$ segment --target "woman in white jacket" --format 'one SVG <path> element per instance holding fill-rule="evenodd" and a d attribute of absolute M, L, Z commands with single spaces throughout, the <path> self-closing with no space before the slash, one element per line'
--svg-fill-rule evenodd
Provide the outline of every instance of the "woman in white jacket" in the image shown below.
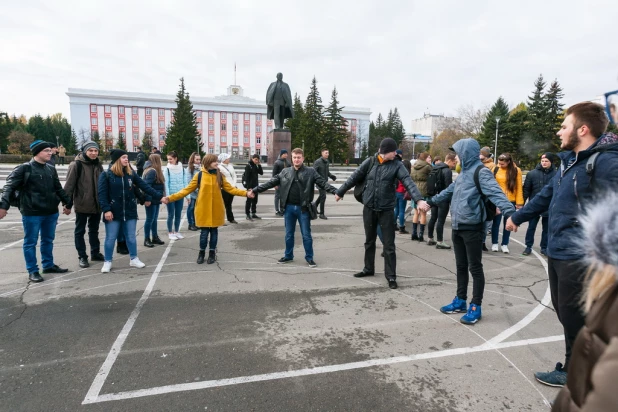
<path fill-rule="evenodd" d="M 230 185 L 237 188 L 237 179 L 235 170 L 233 166 L 230 162 L 230 155 L 227 153 L 221 153 L 218 157 L 218 167 L 222 174 Z M 229 223 L 237 224 L 238 222 L 234 218 L 232 210 L 232 204 L 234 196 L 224 191 L 221 192 L 223 197 L 226 213 L 227 219 Z"/>

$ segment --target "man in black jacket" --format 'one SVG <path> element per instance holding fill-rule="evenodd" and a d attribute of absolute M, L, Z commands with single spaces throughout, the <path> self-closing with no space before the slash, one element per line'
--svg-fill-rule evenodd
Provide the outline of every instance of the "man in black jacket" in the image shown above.
<path fill-rule="evenodd" d="M 312 168 L 303 166 L 304 154 L 302 149 L 297 148 L 292 151 L 292 159 L 293 167 L 287 168 L 267 182 L 252 189 L 255 194 L 280 185 L 281 201 L 280 209 L 284 211 L 285 227 L 285 241 L 286 247 L 284 256 L 277 262 L 283 264 L 293 261 L 294 239 L 296 224 L 298 220 L 302 236 L 305 253 L 305 259 L 310 267 L 317 267 L 313 257 L 313 244 L 312 240 L 309 208 L 314 196 L 314 187 L 317 183 L 319 188 L 334 194 L 337 189 L 332 186 Z"/>
<path fill-rule="evenodd" d="M 291 166 L 289 162 L 287 161 L 288 153 L 287 149 L 281 149 L 279 158 L 273 165 L 272 173 L 272 177 L 274 177 L 280 173 L 284 169 Z M 274 206 L 275 204 L 276 215 L 283 216 L 283 212 L 280 209 L 280 200 L 279 187 L 275 187 Z"/>
<path fill-rule="evenodd" d="M 397 144 L 393 138 L 384 138 L 380 144 L 379 154 L 365 160 L 361 165 L 336 192 L 336 200 L 341 199 L 348 190 L 358 184 L 363 184 L 365 188 L 362 196 L 364 206 L 363 211 L 363 220 L 365 232 L 365 248 L 364 267 L 362 271 L 355 274 L 355 277 L 373 276 L 375 271 L 375 258 L 377 230 L 379 225 L 382 231 L 384 248 L 385 273 L 390 289 L 397 289 L 396 276 L 395 227 L 394 207 L 396 198 L 395 192 L 397 180 L 401 181 L 410 195 L 420 209 L 428 210 L 429 207 L 401 161 L 395 161 Z"/>
<path fill-rule="evenodd" d="M 67 208 L 63 212 L 68 215 L 70 213 L 71 201 L 64 191 L 60 182 L 55 168 L 47 164 L 53 155 L 53 144 L 38 140 L 29 145 L 33 155 L 32 160 L 15 168 L 8 177 L 0 203 L 0 219 L 5 217 L 10 206 L 9 200 L 15 191 L 19 191 L 19 207 L 21 211 L 24 233 L 23 251 L 29 276 L 29 280 L 33 282 L 41 282 L 45 280 L 40 276 L 36 253 L 36 247 L 40 233 L 41 243 L 40 249 L 43 269 L 43 273 L 66 273 L 69 269 L 63 269 L 54 264 L 53 253 L 53 245 L 59 213 L 58 206 L 60 199 Z"/>
<path fill-rule="evenodd" d="M 556 168 L 552 165 L 555 158 L 553 154 L 548 152 L 543 154 L 540 162 L 535 169 L 529 172 L 526 176 L 523 188 L 523 193 L 524 203 L 533 199 L 542 190 L 545 185 L 549 183 L 556 173 Z M 546 255 L 547 251 L 547 236 L 549 213 L 546 211 L 535 217 L 529 221 L 525 239 L 526 248 L 522 254 L 527 255 L 531 255 L 535 232 L 540 219 L 542 223 L 542 233 L 540 246 L 541 250 L 541 254 Z"/>
<path fill-rule="evenodd" d="M 135 163 L 137 171 L 138 176 L 141 178 L 143 174 L 144 166 L 146 161 L 146 157 L 144 152 L 142 151 L 141 147 L 137 147 L 137 155 Z"/>
<path fill-rule="evenodd" d="M 254 154 L 246 166 L 243 176 L 243 185 L 247 188 L 251 188 L 257 186 L 259 181 L 259 175 L 263 175 L 263 170 L 260 161 L 259 155 Z M 256 192 L 254 198 L 247 198 L 245 206 L 246 219 L 252 221 L 255 219 L 261 219 L 256 213 L 256 208 L 258 199 L 258 195 Z"/>
<path fill-rule="evenodd" d="M 336 176 L 331 174 L 329 170 L 329 149 L 322 149 L 321 153 L 321 157 L 317 159 L 314 163 L 313 167 L 318 173 L 321 176 L 327 181 L 329 177 L 334 181 L 336 180 Z M 319 204 L 319 218 L 323 219 L 327 219 L 324 213 L 326 194 L 326 190 L 319 189 L 319 196 L 316 202 L 316 208 Z"/>
<path fill-rule="evenodd" d="M 450 245 L 444 242 L 443 235 L 443 229 L 450 207 L 450 202 L 447 201 L 440 204 L 431 206 L 431 217 L 428 226 L 428 239 L 427 244 L 431 246 L 435 244 L 437 249 L 451 249 Z M 438 158 L 434 159 L 436 163 L 432 168 L 439 170 L 438 178 L 439 184 L 437 190 L 433 195 L 437 194 L 451 185 L 453 181 L 452 176 L 452 171 L 456 166 L 456 154 L 450 153 L 445 156 L 445 162 L 438 161 Z M 437 243 L 433 238 L 434 227 L 435 227 L 437 236 Z"/>

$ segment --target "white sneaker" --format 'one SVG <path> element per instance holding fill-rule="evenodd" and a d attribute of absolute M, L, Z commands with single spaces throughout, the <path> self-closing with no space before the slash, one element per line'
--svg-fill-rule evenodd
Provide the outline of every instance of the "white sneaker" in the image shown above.
<path fill-rule="evenodd" d="M 499 245 L 497 244 L 492 244 L 492 248 L 491 251 L 494 252 L 498 252 L 499 250 Z"/>
<path fill-rule="evenodd" d="M 180 233 L 178 232 L 173 234 L 175 235 L 177 239 L 184 239 L 184 236 Z"/>
<path fill-rule="evenodd" d="M 507 245 L 503 245 L 502 244 L 501 249 L 503 253 L 508 253 L 506 254 L 510 253 Z"/>
<path fill-rule="evenodd" d="M 168 236 L 169 240 L 176 240 L 178 239 L 177 235 L 173 233 L 169 233 Z"/>
<path fill-rule="evenodd" d="M 110 261 L 105 261 L 102 267 L 101 272 L 102 273 L 109 273 L 111 270 L 112 266 L 112 262 Z"/>
<path fill-rule="evenodd" d="M 142 268 L 146 266 L 143 262 L 140 261 L 138 257 L 134 257 L 136 258 L 130 260 L 130 265 L 131 267 Z"/>

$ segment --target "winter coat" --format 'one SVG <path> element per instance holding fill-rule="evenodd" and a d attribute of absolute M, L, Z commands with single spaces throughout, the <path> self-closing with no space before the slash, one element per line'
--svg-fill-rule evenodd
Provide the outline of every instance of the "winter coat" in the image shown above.
<path fill-rule="evenodd" d="M 237 187 L 237 178 L 236 173 L 234 167 L 232 163 L 225 164 L 221 163 L 219 163 L 218 167 L 220 171 L 226 179 L 231 186 L 236 187 Z"/>
<path fill-rule="evenodd" d="M 181 164 L 174 165 L 168 164 L 164 172 L 166 192 L 168 196 L 172 194 L 176 193 L 183 189 L 186 185 L 187 179 L 187 171 L 183 168 Z"/>
<path fill-rule="evenodd" d="M 548 184 L 556 173 L 556 168 L 552 165 L 547 169 L 543 168 L 540 163 L 539 163 L 534 170 L 530 171 L 526 176 L 523 187 L 523 197 L 524 203 L 529 200 L 530 201 L 542 190 L 544 186 Z M 548 212 L 541 213 L 541 217 L 548 217 Z"/>
<path fill-rule="evenodd" d="M 196 226 L 202 228 L 209 228 L 222 226 L 224 224 L 225 212 L 225 208 L 222 195 L 222 189 L 231 195 L 246 197 L 246 191 L 241 189 L 235 188 L 224 178 L 222 180 L 222 187 L 218 186 L 216 173 L 212 174 L 202 167 L 201 172 L 201 182 L 195 206 L 195 218 Z M 186 187 L 178 192 L 168 197 L 171 202 L 180 200 L 198 188 L 199 173 L 197 172 Z"/>
<path fill-rule="evenodd" d="M 450 211 L 453 230 L 483 230 L 486 214 L 482 199 L 474 180 L 474 175 L 477 168 L 483 165 L 478 156 L 480 149 L 479 143 L 474 139 L 469 138 L 457 141 L 453 146 L 460 160 L 462 170 L 455 182 L 437 195 L 432 197 L 429 202 L 432 206 L 450 200 Z M 507 218 L 514 213 L 515 209 L 498 184 L 491 171 L 484 166 L 479 172 L 479 181 L 483 194 L 498 207 Z"/>
<path fill-rule="evenodd" d="M 139 177 L 135 171 L 130 174 L 124 173 L 124 176 L 116 176 L 111 170 L 107 170 L 100 175 L 98 185 L 98 196 L 101 209 L 103 213 L 110 211 L 112 212 L 114 221 L 125 221 L 138 219 L 137 206 L 137 202 L 135 192 L 135 186 L 142 190 L 145 194 L 160 199 L 164 196 L 162 193 L 156 191 L 147 184 Z M 102 220 L 105 222 L 104 215 Z"/>
<path fill-rule="evenodd" d="M 261 164 L 256 165 L 252 160 L 249 160 L 248 164 L 246 165 L 244 175 L 245 173 L 245 182 L 243 182 L 246 188 L 249 188 L 257 186 L 259 181 L 259 175 L 263 175 L 263 170 Z"/>
<path fill-rule="evenodd" d="M 306 208 L 308 204 L 312 202 L 314 197 L 315 185 L 331 194 L 336 193 L 336 188 L 328 184 L 326 180 L 321 176 L 317 172 L 314 168 L 302 165 L 298 171 L 293 167 L 283 169 L 278 175 L 274 176 L 267 182 L 253 188 L 253 191 L 259 193 L 279 185 L 280 203 L 281 210 L 285 208 L 291 187 L 294 181 L 296 175 L 301 186 L 301 207 Z"/>
<path fill-rule="evenodd" d="M 80 153 L 69 165 L 67 177 L 64 187 L 66 193 L 72 200 L 76 213 L 93 214 L 97 214 L 101 212 L 99 203 L 97 190 L 99 178 L 104 169 L 99 159 L 92 160 Z"/>
<path fill-rule="evenodd" d="M 146 156 L 144 152 L 140 151 L 139 151 L 136 158 L 135 164 L 137 169 L 145 169 Z"/>
<path fill-rule="evenodd" d="M 589 203 L 594 202 L 595 196 L 600 194 L 604 191 L 618 191 L 618 136 L 609 133 L 599 138 L 591 147 L 576 154 L 571 151 L 558 154 L 566 168 L 562 171 L 557 172 L 550 182 L 529 202 L 512 216 L 513 223 L 520 225 L 548 211 L 549 215 L 548 244 L 547 253 L 549 257 L 559 260 L 577 260 L 582 258 L 584 253 L 580 243 L 578 214 L 585 211 Z M 586 164 L 589 157 L 596 152 L 600 152 L 596 161 L 593 172 L 595 185 L 591 185 L 592 174 L 588 174 L 586 170 Z M 570 159 L 574 159 L 573 163 L 567 167 Z"/>
<path fill-rule="evenodd" d="M 313 167 L 318 173 L 321 176 L 327 181 L 330 177 L 333 181 L 337 178 L 329 172 L 329 165 L 330 163 L 328 159 L 323 159 L 325 158 L 321 157 L 314 162 Z"/>
<path fill-rule="evenodd" d="M 432 165 L 423 160 L 417 159 L 413 166 L 410 174 L 412 179 L 423 197 L 427 197 L 427 178 L 432 169 Z"/>
<path fill-rule="evenodd" d="M 157 183 L 156 180 L 156 171 L 153 169 L 149 169 L 146 166 L 147 171 L 143 174 L 142 178 L 146 184 L 148 184 L 151 188 L 165 196 L 165 182 Z M 144 194 L 144 201 L 149 201 L 153 205 L 161 205 L 161 197 L 154 196 L 154 197 L 148 194 Z"/>
<path fill-rule="evenodd" d="M 9 210 L 10 206 L 9 201 L 10 194 L 15 190 L 19 190 L 20 194 L 20 210 L 22 215 L 27 216 L 45 216 L 52 215 L 59 212 L 58 207 L 60 201 L 69 208 L 72 208 L 71 200 L 64 191 L 58 177 L 57 171 L 54 167 L 47 164 L 42 164 L 33 159 L 29 162 L 18 166 L 13 170 L 7 178 L 2 195 L 0 205 L 0 209 Z M 26 182 L 24 182 L 25 175 L 27 168 L 30 168 L 30 174 Z"/>
<path fill-rule="evenodd" d="M 486 158 L 483 162 L 482 160 L 483 165 L 493 172 L 496 166 L 496 165 L 491 158 Z"/>
<path fill-rule="evenodd" d="M 523 194 L 522 175 L 521 169 L 515 166 L 517 170 L 517 174 L 515 191 L 508 190 L 507 181 L 507 170 L 499 167 L 493 170 L 495 178 L 498 183 L 506 195 L 510 202 L 515 202 L 517 206 L 523 206 L 524 202 Z"/>
<path fill-rule="evenodd" d="M 66 148 L 64 147 L 59 147 L 58 151 L 59 157 L 65 157 L 66 155 Z"/>
<path fill-rule="evenodd" d="M 375 211 L 381 211 L 394 209 L 396 199 L 395 192 L 398 180 L 402 182 L 414 201 L 419 201 L 423 199 L 422 195 L 415 184 L 412 180 L 406 168 L 400 160 L 386 161 L 380 162 L 377 153 L 373 158 L 373 167 L 369 170 L 372 158 L 366 159 L 352 174 L 347 180 L 337 191 L 338 196 L 343 197 L 346 191 L 353 187 L 358 183 L 362 182 L 365 186 L 362 199 L 365 206 Z"/>
<path fill-rule="evenodd" d="M 273 165 L 272 174 L 273 177 L 277 175 L 284 169 L 291 166 L 290 162 L 286 159 L 281 158 L 277 159 Z"/>
<path fill-rule="evenodd" d="M 186 179 L 184 187 L 188 186 L 188 185 L 192 179 L 196 174 L 200 172 L 201 166 L 199 167 L 194 167 L 193 172 L 190 172 L 188 166 L 185 170 L 186 174 L 185 172 Z M 190 194 L 190 199 L 194 199 L 193 200 L 197 199 L 197 194 L 198 196 L 199 189 Z"/>

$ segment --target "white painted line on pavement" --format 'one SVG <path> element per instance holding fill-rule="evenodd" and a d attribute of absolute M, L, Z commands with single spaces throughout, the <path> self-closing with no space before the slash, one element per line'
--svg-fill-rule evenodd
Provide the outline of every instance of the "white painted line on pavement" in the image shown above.
<path fill-rule="evenodd" d="M 4 246 L 0 247 L 0 252 L 13 246 L 23 242 L 24 239 L 22 239 Z M 70 222 L 74 222 L 74 219 L 70 219 L 65 221 L 64 221 L 57 224 L 57 226 L 60 226 L 66 223 Z"/>
<path fill-rule="evenodd" d="M 564 335 L 557 335 L 543 338 L 530 339 L 497 344 L 494 348 L 488 348 L 483 345 L 445 350 L 428 352 L 419 354 L 386 358 L 304 369 L 224 379 L 178 384 L 131 391 L 107 394 L 91 398 L 86 398 L 82 404 L 86 404 L 128 399 L 177 392 L 197 390 L 250 383 L 283 379 L 337 372 L 403 363 L 419 360 L 432 359 L 468 354 L 498 349 L 502 349 L 560 341 L 564 339 Z"/>

